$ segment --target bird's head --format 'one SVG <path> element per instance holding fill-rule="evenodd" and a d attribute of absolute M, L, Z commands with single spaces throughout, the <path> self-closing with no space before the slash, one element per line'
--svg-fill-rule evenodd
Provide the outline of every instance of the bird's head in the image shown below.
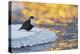
<path fill-rule="evenodd" d="M 34 17 L 32 16 L 30 16 L 30 19 L 34 19 Z"/>

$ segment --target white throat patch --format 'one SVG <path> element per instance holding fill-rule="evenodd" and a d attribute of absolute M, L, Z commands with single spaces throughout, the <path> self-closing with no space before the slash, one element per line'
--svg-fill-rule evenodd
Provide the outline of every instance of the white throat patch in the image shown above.
<path fill-rule="evenodd" d="M 35 22 L 34 21 L 36 20 L 32 19 L 31 20 L 31 24 L 34 25 L 35 25 Z"/>

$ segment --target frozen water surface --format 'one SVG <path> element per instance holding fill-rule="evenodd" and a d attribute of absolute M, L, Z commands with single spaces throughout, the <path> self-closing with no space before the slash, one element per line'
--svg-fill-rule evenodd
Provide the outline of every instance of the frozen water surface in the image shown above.
<path fill-rule="evenodd" d="M 33 29 L 29 31 L 29 32 L 23 29 L 24 30 L 19 30 L 18 32 L 18 29 L 22 26 L 19 24 L 15 25 L 11 25 L 11 37 L 12 41 L 11 46 L 13 48 L 24 46 L 28 46 L 27 45 L 31 46 L 35 45 L 40 44 L 51 42 L 52 42 L 56 41 L 57 37 L 55 32 L 52 32 L 47 30 L 43 28 L 39 28 L 33 27 Z"/>

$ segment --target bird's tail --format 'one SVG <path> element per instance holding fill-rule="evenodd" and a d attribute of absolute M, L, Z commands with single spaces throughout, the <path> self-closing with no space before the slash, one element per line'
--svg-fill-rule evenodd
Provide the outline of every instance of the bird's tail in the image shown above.
<path fill-rule="evenodd" d="M 21 29 L 23 28 L 19 28 L 18 31 Z"/>

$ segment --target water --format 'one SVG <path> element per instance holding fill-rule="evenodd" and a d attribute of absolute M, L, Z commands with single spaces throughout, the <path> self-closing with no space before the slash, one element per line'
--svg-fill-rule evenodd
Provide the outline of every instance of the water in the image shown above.
<path fill-rule="evenodd" d="M 15 25 L 11 25 L 11 40 L 12 38 L 11 44 L 11 48 L 12 48 L 14 52 L 22 52 L 27 51 L 25 52 L 30 51 L 40 51 L 44 49 L 44 50 L 55 46 L 55 42 L 57 38 L 56 33 L 54 32 L 49 31 L 43 28 L 37 28 L 35 27 L 30 31 L 29 32 L 25 30 L 19 30 L 18 32 L 18 29 L 22 26 L 19 24 Z"/>
<path fill-rule="evenodd" d="M 39 51 L 37 52 L 41 51 L 45 51 L 50 48 L 54 48 L 57 44 L 53 42 L 49 43 L 48 43 L 36 45 L 28 47 L 22 48 L 12 48 L 12 52 L 14 53 L 18 53 L 29 52 L 35 52 Z"/>

